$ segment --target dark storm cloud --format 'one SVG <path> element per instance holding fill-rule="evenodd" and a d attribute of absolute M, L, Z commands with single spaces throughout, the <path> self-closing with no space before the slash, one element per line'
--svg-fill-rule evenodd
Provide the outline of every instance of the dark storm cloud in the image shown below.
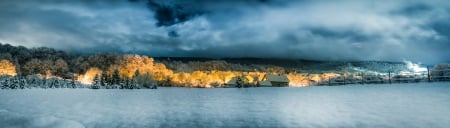
<path fill-rule="evenodd" d="M 214 13 L 215 9 L 217 9 L 217 5 L 230 4 L 255 4 L 268 3 L 269 0 L 217 0 L 213 1 L 209 0 L 192 0 L 188 1 L 174 0 L 147 0 L 147 4 L 148 8 L 154 12 L 154 17 L 157 21 L 156 26 L 170 26 L 175 24 L 182 23 L 196 17 L 209 12 Z M 130 2 L 139 2 L 139 0 L 133 0 Z"/>
<path fill-rule="evenodd" d="M 189 20 L 197 15 L 201 15 L 202 11 L 196 11 L 192 9 L 186 9 L 184 6 L 175 4 L 171 4 L 165 5 L 156 1 L 150 0 L 147 2 L 147 6 L 154 12 L 154 17 L 158 22 L 155 24 L 158 26 L 170 26 L 175 24 L 184 22 L 188 20 Z M 175 31 L 171 31 L 172 35 L 177 35 L 172 33 Z"/>
<path fill-rule="evenodd" d="M 358 1 L 354 0 L 332 1 L 322 1 L 252 0 L 115 0 L 109 1 L 97 0 L 75 1 L 58 1 L 54 0 L 36 1 L 0 1 L 0 42 L 31 47 L 44 46 L 83 52 L 110 51 L 130 53 L 140 53 L 155 56 L 229 57 L 259 57 L 298 58 L 322 60 L 389 60 L 400 61 L 405 60 L 420 61 L 427 63 L 450 61 L 450 41 L 450 3 L 443 0 L 419 1 Z"/>

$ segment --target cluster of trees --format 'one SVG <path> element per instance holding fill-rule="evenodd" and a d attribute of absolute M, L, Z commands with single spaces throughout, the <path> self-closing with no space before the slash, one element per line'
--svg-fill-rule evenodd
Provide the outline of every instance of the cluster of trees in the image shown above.
<path fill-rule="evenodd" d="M 27 77 L 15 76 L 14 77 L 8 76 L 1 76 L 0 79 L 0 88 L 3 89 L 17 89 L 36 88 L 83 88 L 88 87 L 79 83 L 74 80 L 70 80 L 54 78 L 50 78 L 48 79 L 42 76 L 36 75 L 31 75 Z"/>
<path fill-rule="evenodd" d="M 87 54 L 74 54 L 63 51 L 59 51 L 49 48 L 42 47 L 29 49 L 21 46 L 12 46 L 8 44 L 0 44 L 0 75 L 19 76 L 30 76 L 38 74 L 42 75 L 43 79 L 53 78 L 62 80 L 66 79 L 78 81 L 81 84 L 91 85 L 92 88 L 121 88 L 125 89 L 144 88 L 152 88 L 157 87 L 154 85 L 163 86 L 196 87 L 222 87 L 234 77 L 238 77 L 245 78 L 249 85 L 255 85 L 266 73 L 287 74 L 293 85 L 307 85 L 308 81 L 312 75 L 305 76 L 286 69 L 282 67 L 271 65 L 245 64 L 231 63 L 221 60 L 193 61 L 179 61 L 167 59 L 155 60 L 149 56 L 131 55 L 123 55 L 111 53 L 104 53 L 85 55 Z"/>
<path fill-rule="evenodd" d="M 104 88 L 109 89 L 113 89 L 117 88 L 122 89 L 135 89 L 146 88 L 155 89 L 157 88 L 156 83 L 149 74 L 140 75 L 139 70 L 136 70 L 132 78 L 130 79 L 126 77 L 120 77 L 120 75 L 119 70 L 115 69 L 112 75 L 108 75 L 106 71 L 102 71 L 101 75 L 95 74 L 92 84 L 91 88 L 96 89 Z"/>
<path fill-rule="evenodd" d="M 16 71 L 15 67 L 16 68 L 10 61 L 6 60 L 0 60 L 0 76 L 3 75 L 15 76 L 17 75 Z"/>
<path fill-rule="evenodd" d="M 80 54 L 74 54 L 69 52 L 56 50 L 51 48 L 42 47 L 29 49 L 22 46 L 14 46 L 7 44 L 0 44 L 0 60 L 6 60 L 12 63 L 15 67 L 17 75 L 26 76 L 36 74 L 41 74 L 49 76 L 56 76 L 61 77 L 66 79 L 70 79 L 74 74 L 84 74 L 88 69 L 92 67 L 96 67 L 102 69 L 102 70 L 107 69 L 112 65 L 116 63 L 121 57 L 121 55 L 112 53 L 101 53 L 92 55 Z"/>
<path fill-rule="evenodd" d="M 176 72 L 186 72 L 191 73 L 195 71 L 229 71 L 250 72 L 262 72 L 271 73 L 284 74 L 290 72 L 295 69 L 286 70 L 285 68 L 279 66 L 271 65 L 246 64 L 234 63 L 229 63 L 223 60 L 218 60 L 196 61 L 189 61 L 185 62 L 173 60 L 174 61 L 168 60 L 161 60 L 161 63 L 165 64 L 169 69 L 171 69 Z"/>
<path fill-rule="evenodd" d="M 84 88 L 101 89 L 99 88 L 108 89 L 138 89 L 145 88 L 156 89 L 156 84 L 154 80 L 147 74 L 142 75 L 136 72 L 135 76 L 131 79 L 124 78 L 119 76 L 118 70 L 116 70 L 111 77 L 104 73 L 101 75 L 95 75 L 93 79 L 93 84 L 84 84 L 80 82 L 75 79 L 63 79 L 56 77 L 52 77 L 48 78 L 42 75 L 30 75 L 26 77 L 18 76 L 0 75 L 0 89 L 15 89 L 38 88 Z"/>

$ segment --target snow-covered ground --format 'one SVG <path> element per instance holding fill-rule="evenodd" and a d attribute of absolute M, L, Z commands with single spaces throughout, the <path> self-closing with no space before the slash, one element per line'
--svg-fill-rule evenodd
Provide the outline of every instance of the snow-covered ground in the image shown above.
<path fill-rule="evenodd" d="M 359 128 L 364 127 L 397 127 L 411 128 L 415 127 L 428 128 L 450 127 L 450 83 L 420 83 L 418 84 L 365 85 L 334 86 L 291 88 L 231 88 L 209 89 L 175 88 L 162 88 L 155 90 L 106 90 L 78 89 L 46 89 L 0 90 L 0 127 L 10 128 L 33 127 L 43 128 L 62 127 L 66 128 L 99 127 L 111 128 L 118 127 L 227 127 L 351 127 Z"/>

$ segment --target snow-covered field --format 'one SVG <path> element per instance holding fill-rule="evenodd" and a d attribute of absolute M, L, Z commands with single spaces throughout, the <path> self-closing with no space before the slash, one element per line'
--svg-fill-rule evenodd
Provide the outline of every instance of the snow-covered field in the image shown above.
<path fill-rule="evenodd" d="M 155 90 L 110 90 L 72 89 L 46 89 L 0 90 L 0 127 L 5 128 L 38 127 L 43 128 L 62 127 L 66 128 L 99 127 L 111 128 L 118 127 L 244 127 L 357 127 L 397 127 L 411 128 L 415 127 L 428 128 L 450 127 L 450 83 L 420 83 L 418 84 L 361 85 L 290 88 L 230 88 L 208 89 L 174 88 L 162 88 Z"/>

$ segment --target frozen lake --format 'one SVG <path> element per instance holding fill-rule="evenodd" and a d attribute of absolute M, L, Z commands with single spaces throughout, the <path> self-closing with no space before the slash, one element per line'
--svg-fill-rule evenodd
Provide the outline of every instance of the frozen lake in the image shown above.
<path fill-rule="evenodd" d="M 14 90 L 0 90 L 0 127 L 40 127 L 44 128 L 59 127 L 71 128 L 86 127 L 90 128 L 99 127 L 111 128 L 118 127 L 261 127 L 357 127 L 398 127 L 411 128 L 418 127 L 441 128 L 450 127 L 450 83 L 423 83 L 419 84 L 366 85 L 333 86 L 294 88 L 243 88 L 201 89 L 179 88 L 160 88 L 156 90 L 101 90 L 79 89 L 36 89 Z"/>

